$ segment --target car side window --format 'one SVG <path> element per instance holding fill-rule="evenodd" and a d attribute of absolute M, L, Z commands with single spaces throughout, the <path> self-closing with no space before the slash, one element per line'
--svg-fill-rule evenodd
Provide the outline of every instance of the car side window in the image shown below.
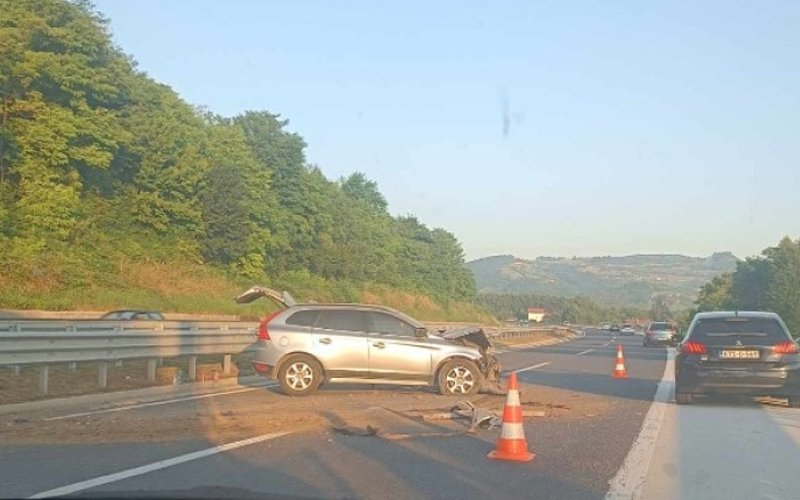
<path fill-rule="evenodd" d="M 318 320 L 320 316 L 320 312 L 315 310 L 307 310 L 303 311 L 299 311 L 293 314 L 285 320 L 286 324 L 300 326 L 310 327 L 314 327 Z"/>
<path fill-rule="evenodd" d="M 409 337 L 415 337 L 415 328 L 410 324 L 396 317 L 389 314 L 377 312 L 369 312 L 369 329 L 370 333 L 376 334 Z"/>
<path fill-rule="evenodd" d="M 359 311 L 339 310 L 322 310 L 315 326 L 317 328 L 365 333 L 365 320 L 364 313 Z"/>

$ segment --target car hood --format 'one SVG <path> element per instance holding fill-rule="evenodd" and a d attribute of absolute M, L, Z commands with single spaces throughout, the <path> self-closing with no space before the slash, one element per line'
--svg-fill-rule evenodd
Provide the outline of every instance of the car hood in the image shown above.
<path fill-rule="evenodd" d="M 481 327 L 463 327 L 456 329 L 448 330 L 435 334 L 445 339 L 456 342 L 463 341 L 469 342 L 477 345 L 485 349 L 492 347 L 492 344 L 485 332 Z"/>

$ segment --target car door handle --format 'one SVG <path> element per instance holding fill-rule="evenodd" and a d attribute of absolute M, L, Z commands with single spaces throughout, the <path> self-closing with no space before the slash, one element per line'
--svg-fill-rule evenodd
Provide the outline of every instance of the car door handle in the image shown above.
<path fill-rule="evenodd" d="M 321 338 L 319 342 L 323 344 L 331 344 L 332 342 L 333 341 L 329 338 Z"/>
<path fill-rule="evenodd" d="M 373 346 L 378 348 L 381 349 L 385 348 L 385 344 L 382 342 L 376 342 L 378 343 L 373 343 Z"/>

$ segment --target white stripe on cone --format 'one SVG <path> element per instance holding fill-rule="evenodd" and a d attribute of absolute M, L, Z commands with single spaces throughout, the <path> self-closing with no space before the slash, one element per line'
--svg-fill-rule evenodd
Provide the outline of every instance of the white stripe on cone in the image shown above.
<path fill-rule="evenodd" d="M 518 390 L 511 390 L 507 392 L 506 406 L 521 406 L 520 401 Z"/>
<path fill-rule="evenodd" d="M 524 434 L 523 423 L 503 423 L 501 431 L 501 439 L 510 439 L 523 440 L 525 439 Z"/>

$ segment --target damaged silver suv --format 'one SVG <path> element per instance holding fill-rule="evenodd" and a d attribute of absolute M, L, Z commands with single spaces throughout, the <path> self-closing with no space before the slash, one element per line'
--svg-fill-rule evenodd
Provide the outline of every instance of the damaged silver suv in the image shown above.
<path fill-rule="evenodd" d="M 351 304 L 297 304 L 286 291 L 281 294 L 268 288 L 256 285 L 235 299 L 239 303 L 248 303 L 265 296 L 284 308 L 263 319 L 260 324 L 253 365 L 256 372 L 262 376 L 278 380 L 287 395 L 302 396 L 313 393 L 321 384 L 329 382 L 431 386 L 438 387 L 439 393 L 447 395 L 470 395 L 482 389 L 495 390 L 500 369 L 489 340 L 482 328 L 472 327 L 442 332 L 431 332 L 420 322 L 394 309 L 373 305 Z"/>

